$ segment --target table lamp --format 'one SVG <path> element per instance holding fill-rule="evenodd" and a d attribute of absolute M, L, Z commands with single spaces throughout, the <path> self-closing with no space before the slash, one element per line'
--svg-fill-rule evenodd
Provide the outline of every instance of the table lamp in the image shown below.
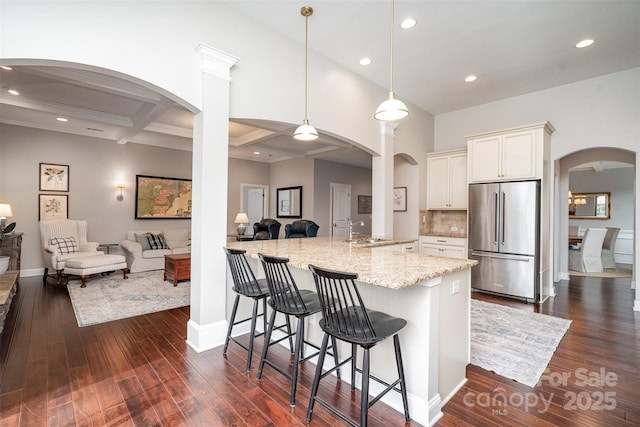
<path fill-rule="evenodd" d="M 246 213 L 242 212 L 241 212 L 236 215 L 234 222 L 237 226 L 237 231 L 238 235 L 244 235 L 246 231 L 246 224 L 249 223 L 249 220 Z"/>
<path fill-rule="evenodd" d="M 0 229 L 3 229 L 2 230 L 6 227 L 6 223 L 7 217 L 11 217 L 13 216 L 10 205 L 6 204 L 2 203 L 4 204 L 0 204 Z"/>

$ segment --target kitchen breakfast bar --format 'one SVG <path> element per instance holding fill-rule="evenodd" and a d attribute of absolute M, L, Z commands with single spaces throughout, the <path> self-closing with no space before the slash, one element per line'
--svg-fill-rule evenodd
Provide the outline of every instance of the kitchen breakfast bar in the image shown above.
<path fill-rule="evenodd" d="M 244 250 L 257 277 L 265 277 L 256 254 L 290 258 L 289 266 L 299 288 L 315 290 L 312 274 L 308 268 L 308 264 L 339 271 L 357 273 L 359 289 L 366 307 L 406 319 L 407 325 L 399 334 L 403 355 L 411 419 L 424 425 L 432 425 L 442 416 L 441 407 L 466 381 L 466 367 L 470 359 L 470 268 L 477 263 L 472 260 L 428 256 L 402 251 L 403 244 L 413 243 L 415 239 L 366 239 L 347 241 L 342 238 L 319 237 L 315 238 L 285 239 L 229 242 L 226 247 Z M 371 373 L 389 381 L 397 376 L 392 342 L 383 342 L 372 350 Z M 317 325 L 321 314 L 310 317 L 305 328 L 309 342 L 321 343 L 322 332 Z M 399 393 L 388 393 L 382 400 L 402 413 L 402 401 Z M 231 312 L 234 294 L 227 293 L 227 313 Z M 375 395 L 382 389 L 379 385 L 371 381 L 370 392 Z M 240 308 L 247 316 L 250 311 L 250 301 Z M 350 349 L 344 345 L 340 350 L 340 355 L 349 355 Z M 228 273 L 228 290 L 234 285 Z M 349 381 L 348 375 L 342 375 L 342 381 Z M 327 358 L 324 365 L 329 367 Z"/>

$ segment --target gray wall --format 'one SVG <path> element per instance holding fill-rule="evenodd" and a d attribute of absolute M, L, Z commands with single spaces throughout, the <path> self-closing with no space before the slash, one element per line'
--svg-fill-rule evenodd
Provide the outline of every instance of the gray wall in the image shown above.
<path fill-rule="evenodd" d="M 314 220 L 320 227 L 318 234 L 320 236 L 331 236 L 330 212 L 331 202 L 330 183 L 348 184 L 351 185 L 351 205 L 352 219 L 356 221 L 364 220 L 365 226 L 361 227 L 355 227 L 354 231 L 364 234 L 371 234 L 371 214 L 358 214 L 357 195 L 372 195 L 372 188 L 371 183 L 372 177 L 370 169 L 344 165 L 332 162 L 320 160 L 315 160 L 315 167 L 314 190 L 314 209 L 313 216 Z"/>
<path fill-rule="evenodd" d="M 14 217 L 9 219 L 17 223 L 16 231 L 24 232 L 22 262 L 22 270 L 42 268 L 38 222 L 38 194 L 45 194 L 39 191 L 39 162 L 69 165 L 69 193 L 59 193 L 69 195 L 69 218 L 88 220 L 90 241 L 118 243 L 124 239 L 127 230 L 134 229 L 179 228 L 190 227 L 190 220 L 135 220 L 135 174 L 191 179 L 191 152 L 151 147 L 132 143 L 121 145 L 109 140 L 34 129 L 19 126 L 0 124 L 0 191 L 2 201 L 11 204 Z M 126 182 L 123 202 L 117 201 L 116 181 Z"/>
<path fill-rule="evenodd" d="M 573 193 L 610 192 L 611 196 L 610 207 L 611 205 L 611 218 L 608 220 L 592 220 L 570 219 L 568 224 L 579 226 L 583 228 L 596 227 L 618 227 L 624 230 L 633 230 L 634 195 L 634 167 L 626 167 L 624 168 L 607 169 L 600 172 L 590 171 L 580 171 L 570 172 L 569 177 L 569 188 Z"/>
<path fill-rule="evenodd" d="M 237 229 L 234 221 L 236 213 L 241 212 L 241 184 L 266 185 L 270 185 L 269 179 L 270 165 L 265 163 L 229 158 L 228 181 L 228 202 L 227 225 L 227 234 L 237 234 Z M 252 223 L 247 226 L 252 228 Z"/>

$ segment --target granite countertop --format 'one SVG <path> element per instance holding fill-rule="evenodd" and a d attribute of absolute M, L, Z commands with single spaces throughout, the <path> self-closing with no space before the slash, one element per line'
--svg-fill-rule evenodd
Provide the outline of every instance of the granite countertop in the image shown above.
<path fill-rule="evenodd" d="M 447 237 L 456 238 L 467 238 L 467 237 L 466 233 L 462 232 L 431 232 L 427 233 L 420 233 L 420 235 L 425 236 Z"/>
<path fill-rule="evenodd" d="M 344 238 L 317 237 L 313 238 L 265 240 L 238 242 L 230 242 L 226 245 L 230 248 L 246 250 L 248 256 L 256 258 L 258 253 L 268 255 L 288 258 L 291 266 L 308 270 L 308 264 L 339 271 L 358 273 L 358 281 L 392 289 L 402 289 L 457 271 L 469 268 L 477 264 L 474 260 L 437 257 L 374 248 L 381 245 L 382 241 L 375 245 L 346 242 Z M 384 245 L 388 245 L 415 242 L 415 239 L 390 239 L 384 241 Z"/>

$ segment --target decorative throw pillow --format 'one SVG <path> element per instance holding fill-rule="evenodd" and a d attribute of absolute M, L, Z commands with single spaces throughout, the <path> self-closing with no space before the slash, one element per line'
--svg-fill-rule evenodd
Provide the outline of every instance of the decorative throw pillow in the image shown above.
<path fill-rule="evenodd" d="M 151 233 L 145 233 L 141 234 L 135 233 L 135 237 L 137 242 L 141 244 L 142 248 L 143 251 L 152 249 L 149 243 L 148 236 Z"/>
<path fill-rule="evenodd" d="M 169 248 L 164 237 L 162 233 L 155 235 L 151 233 L 147 233 L 147 237 L 149 245 L 152 250 L 159 249 L 169 249 Z"/>
<path fill-rule="evenodd" d="M 50 242 L 51 246 L 56 246 L 61 254 L 66 254 L 78 252 L 78 246 L 74 237 L 70 237 L 68 238 L 52 238 Z"/>

